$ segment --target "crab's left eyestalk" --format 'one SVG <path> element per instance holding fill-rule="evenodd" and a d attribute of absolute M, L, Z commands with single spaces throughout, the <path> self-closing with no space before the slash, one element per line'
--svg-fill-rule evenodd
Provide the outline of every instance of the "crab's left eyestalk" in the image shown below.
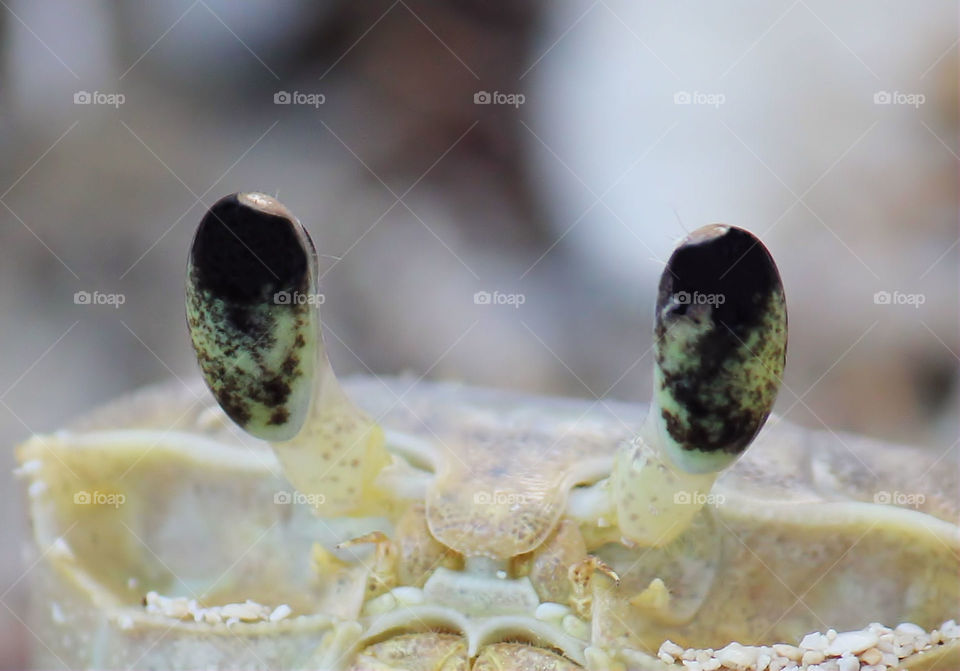
<path fill-rule="evenodd" d="M 778 392 L 785 362 L 787 319 L 783 287 L 774 260 L 759 239 L 744 229 L 719 224 L 701 227 L 683 240 L 673 253 L 661 277 L 656 305 L 654 395 L 648 420 L 634 443 L 619 450 L 613 478 L 620 527 L 628 539 L 647 545 L 663 545 L 679 535 L 710 498 L 710 490 L 718 474 L 736 460 L 756 437 L 771 411 Z"/>
<path fill-rule="evenodd" d="M 238 425 L 253 436 L 270 441 L 290 483 L 303 494 L 308 494 L 319 512 L 326 515 L 357 513 L 378 497 L 371 483 L 381 468 L 389 462 L 381 428 L 347 398 L 336 380 L 323 346 L 318 310 L 316 251 L 308 233 L 287 208 L 273 197 L 259 193 L 239 193 L 222 198 L 209 209 L 198 227 L 189 256 L 186 287 L 186 313 L 191 339 L 206 383 L 224 412 Z"/>

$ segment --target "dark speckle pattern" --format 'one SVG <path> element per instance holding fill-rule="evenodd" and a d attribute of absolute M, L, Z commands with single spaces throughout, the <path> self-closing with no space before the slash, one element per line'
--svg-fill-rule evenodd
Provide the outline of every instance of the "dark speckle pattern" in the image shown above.
<path fill-rule="evenodd" d="M 778 391 L 785 361 L 787 316 L 781 280 L 771 255 L 753 234 L 735 227 L 715 225 L 698 229 L 675 249 L 660 280 L 656 309 L 657 369 L 657 392 L 667 433 L 680 451 L 738 455 L 750 444 L 769 414 Z"/>
<path fill-rule="evenodd" d="M 218 201 L 204 216 L 198 228 L 189 257 L 186 296 L 187 319 L 193 345 L 206 382 L 227 415 L 241 427 L 259 437 L 283 441 L 296 433 L 304 420 L 312 382 L 316 321 L 311 304 L 292 297 L 309 295 L 313 284 L 315 250 L 306 232 L 297 221 L 274 211 L 265 211 L 255 206 L 259 201 L 233 194 Z"/>

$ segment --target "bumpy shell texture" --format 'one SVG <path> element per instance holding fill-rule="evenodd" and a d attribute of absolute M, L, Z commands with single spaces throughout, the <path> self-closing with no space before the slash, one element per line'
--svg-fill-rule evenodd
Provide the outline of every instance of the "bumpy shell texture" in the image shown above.
<path fill-rule="evenodd" d="M 717 480 L 704 516 L 675 545 L 637 550 L 604 538 L 602 521 L 569 523 L 584 452 L 611 462 L 619 443 L 632 437 L 648 411 L 641 405 L 539 398 L 454 385 L 419 384 L 410 390 L 411 379 L 353 379 L 343 385 L 360 406 L 383 422 L 410 498 L 400 500 L 380 518 L 319 517 L 294 497 L 268 444 L 239 433 L 196 384 L 147 391 L 98 411 L 64 431 L 31 439 L 17 451 L 28 486 L 38 556 L 31 576 L 36 606 L 30 626 L 50 647 L 38 649 L 37 665 L 51 668 L 62 658 L 71 668 L 449 668 L 538 668 L 665 669 L 655 652 L 668 639 L 684 647 L 718 650 L 733 640 L 746 644 L 798 643 L 808 632 L 863 629 L 871 623 L 913 622 L 928 632 L 958 614 L 960 550 L 954 455 L 943 457 L 843 434 L 805 431 L 773 417 L 751 450 Z M 592 582 L 590 622 L 553 605 L 537 616 L 534 603 L 509 613 L 482 613 L 483 596 L 470 584 L 522 584 L 526 578 L 480 574 L 487 553 L 523 552 L 546 529 L 545 548 L 578 530 L 585 532 L 586 548 L 618 573 L 620 586 L 605 578 Z M 366 594 L 373 556 L 335 550 L 338 543 L 380 529 L 388 538 L 404 527 L 425 528 L 400 522 L 418 509 L 434 539 L 411 546 L 432 554 L 436 568 L 423 584 L 423 563 L 410 582 L 371 601 Z M 517 444 L 532 445 L 554 463 L 543 479 L 513 467 Z M 957 668 L 956 644 L 933 655 L 918 652 L 900 661 L 905 668 Z M 538 567 L 531 577 L 551 572 L 522 553 L 505 564 L 520 577 L 523 565 Z M 174 599 L 163 613 L 143 606 L 151 591 Z M 458 567 L 444 562 L 436 540 L 452 552 L 475 556 Z M 438 599 L 437 576 L 463 591 Z M 253 620 L 228 621 L 221 613 L 256 611 Z M 197 601 L 201 621 L 189 615 L 191 598 Z M 528 500 L 511 520 L 510 505 Z M 414 437 L 402 446 L 394 436 Z"/>

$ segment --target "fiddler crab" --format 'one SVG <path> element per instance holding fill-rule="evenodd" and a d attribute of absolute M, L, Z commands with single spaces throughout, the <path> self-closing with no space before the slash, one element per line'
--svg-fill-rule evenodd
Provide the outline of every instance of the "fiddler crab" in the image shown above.
<path fill-rule="evenodd" d="M 217 201 L 199 224 L 189 256 L 186 287 L 187 323 L 207 391 L 200 382 L 154 387 L 115 402 L 57 433 L 34 437 L 19 448 L 20 472 L 27 479 L 36 546 L 32 619 L 41 667 L 65 660 L 76 668 L 533 670 L 626 669 L 857 671 L 960 668 L 960 559 L 956 467 L 926 452 L 833 432 L 812 432 L 774 418 L 765 429 L 784 369 L 788 322 L 783 287 L 773 259 L 755 235 L 730 225 L 709 225 L 694 231 L 676 247 L 661 277 L 656 301 L 654 395 L 649 405 L 533 397 L 454 384 L 365 377 L 337 381 L 324 349 L 318 307 L 317 253 L 306 230 L 282 203 L 262 193 L 238 193 Z"/>

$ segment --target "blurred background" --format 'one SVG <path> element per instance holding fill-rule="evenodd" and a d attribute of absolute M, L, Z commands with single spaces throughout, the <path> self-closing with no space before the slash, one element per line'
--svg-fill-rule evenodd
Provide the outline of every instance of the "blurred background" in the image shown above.
<path fill-rule="evenodd" d="M 71 417 L 146 383 L 196 374 L 183 317 L 183 273 L 190 238 L 205 209 L 223 194 L 256 189 L 278 196 L 309 228 L 320 253 L 327 344 L 338 373 L 417 374 L 542 393 L 646 401 L 650 395 L 652 310 L 657 278 L 676 240 L 703 223 L 725 222 L 749 228 L 761 237 L 780 265 L 790 309 L 790 348 L 777 411 L 807 427 L 849 430 L 944 451 L 955 448 L 958 434 L 958 4 L 807 0 L 700 2 L 411 0 L 351 2 L 176 0 L 159 4 L 86 0 L 3 0 L 0 16 L 0 439 L 0 668 L 23 667 L 29 646 L 42 645 L 24 627 L 27 565 L 20 559 L 28 533 L 11 447 L 32 433 L 54 431 Z"/>

